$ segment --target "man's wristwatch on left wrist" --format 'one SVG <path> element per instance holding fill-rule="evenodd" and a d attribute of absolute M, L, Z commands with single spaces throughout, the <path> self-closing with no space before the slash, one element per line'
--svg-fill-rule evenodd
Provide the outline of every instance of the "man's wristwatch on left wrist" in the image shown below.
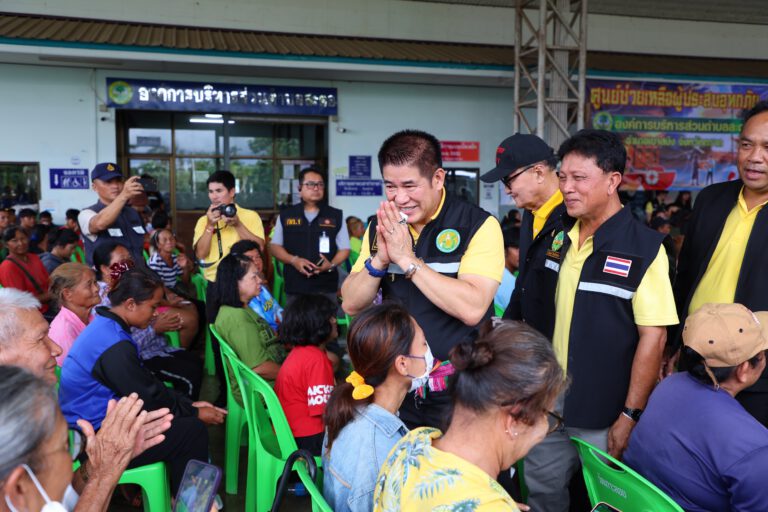
<path fill-rule="evenodd" d="M 638 422 L 644 409 L 638 409 L 634 408 L 624 407 L 622 410 L 622 414 L 630 419 L 636 423 Z"/>

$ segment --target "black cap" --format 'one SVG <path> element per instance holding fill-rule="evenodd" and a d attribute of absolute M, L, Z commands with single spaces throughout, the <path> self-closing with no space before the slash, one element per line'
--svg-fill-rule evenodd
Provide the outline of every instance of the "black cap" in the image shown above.
<path fill-rule="evenodd" d="M 98 179 L 104 181 L 108 181 L 118 177 L 122 178 L 122 173 L 118 165 L 113 163 L 98 163 L 93 169 L 91 175 L 91 181 Z"/>
<path fill-rule="evenodd" d="M 554 150 L 536 135 L 518 133 L 505 139 L 498 147 L 496 153 L 496 167 L 482 176 L 481 180 L 489 183 L 497 181 L 518 169 L 535 163 L 555 158 Z"/>

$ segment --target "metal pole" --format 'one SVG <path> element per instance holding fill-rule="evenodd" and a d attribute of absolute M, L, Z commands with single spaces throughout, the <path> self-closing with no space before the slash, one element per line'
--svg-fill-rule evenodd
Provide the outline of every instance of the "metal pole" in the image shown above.
<path fill-rule="evenodd" d="M 581 0 L 581 13 L 579 33 L 579 57 L 578 80 L 578 98 L 577 129 L 584 129 L 585 115 L 586 76 L 587 42 L 587 22 L 588 0 Z"/>
<path fill-rule="evenodd" d="M 513 129 L 514 133 L 520 132 L 520 118 L 522 115 L 520 104 L 521 100 L 520 87 L 522 68 L 523 64 L 521 58 L 521 48 L 523 39 L 522 34 L 522 30 L 523 0 L 517 0 L 516 4 L 515 19 L 515 45 L 514 50 L 515 54 L 514 67 L 514 100 L 515 104 L 514 109 Z"/>
<path fill-rule="evenodd" d="M 536 73 L 537 77 L 537 118 L 536 135 L 543 139 L 545 138 L 544 129 L 545 118 L 544 105 L 546 98 L 545 84 L 546 82 L 546 48 L 547 26 L 547 0 L 540 0 L 539 11 L 539 25 L 537 37 L 538 43 L 538 68 Z"/>

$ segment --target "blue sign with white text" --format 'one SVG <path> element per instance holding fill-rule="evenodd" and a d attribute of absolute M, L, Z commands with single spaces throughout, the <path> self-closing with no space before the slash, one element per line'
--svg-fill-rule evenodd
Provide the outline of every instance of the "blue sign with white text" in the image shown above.
<path fill-rule="evenodd" d="M 50 168 L 50 189 L 89 189 L 88 169 L 72 168 Z"/>
<path fill-rule="evenodd" d="M 382 196 L 382 180 L 370 180 L 348 179 L 346 180 L 336 180 L 336 196 Z"/>
<path fill-rule="evenodd" d="M 356 179 L 371 179 L 371 156 L 367 155 L 349 155 L 349 178 Z"/>
<path fill-rule="evenodd" d="M 283 86 L 197 82 L 164 81 L 123 78 L 107 78 L 107 86 L 108 106 L 113 108 L 185 111 L 239 113 L 328 116 L 337 115 L 337 92 L 336 88 L 290 87 Z"/>

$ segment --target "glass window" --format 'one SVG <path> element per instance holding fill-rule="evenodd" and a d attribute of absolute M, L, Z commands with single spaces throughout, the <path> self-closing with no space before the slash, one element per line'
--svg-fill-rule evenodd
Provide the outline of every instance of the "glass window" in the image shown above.
<path fill-rule="evenodd" d="M 207 189 L 206 181 L 210 174 L 216 170 L 216 160 L 211 158 L 176 158 L 175 163 L 176 189 L 176 208 L 180 210 L 206 210 L 210 205 Z"/>
<path fill-rule="evenodd" d="M 276 125 L 275 144 L 276 157 L 289 157 L 293 158 L 302 157 L 310 157 L 321 156 L 324 151 L 319 150 L 320 146 L 325 147 L 323 139 L 324 133 L 324 126 L 312 125 L 290 124 Z"/>
<path fill-rule="evenodd" d="M 275 205 L 284 206 L 299 203 L 297 176 L 301 169 L 312 166 L 318 166 L 320 163 L 313 160 L 281 160 L 277 162 L 278 167 L 277 172 L 279 177 L 278 186 L 275 196 Z M 326 190 L 326 198 L 328 193 Z"/>
<path fill-rule="evenodd" d="M 274 173 L 272 160 L 258 159 L 233 159 L 229 168 L 236 178 L 237 203 L 250 209 L 269 209 L 273 208 Z"/>
<path fill-rule="evenodd" d="M 230 136 L 229 145 L 230 157 L 234 158 L 242 156 L 271 157 L 273 153 L 273 125 L 264 123 L 257 124 L 237 121 L 236 123 L 229 126 L 229 132 Z"/>
<path fill-rule="evenodd" d="M 0 162 L 0 205 L 3 209 L 19 205 L 34 205 L 38 203 L 40 186 L 39 181 L 39 164 L 35 163 L 8 163 Z"/>
<path fill-rule="evenodd" d="M 171 114 L 163 112 L 148 112 L 134 111 L 126 114 L 128 126 L 128 139 L 129 153 L 134 154 L 169 154 L 171 151 Z"/>
<path fill-rule="evenodd" d="M 479 202 L 479 168 L 467 168 L 463 169 L 451 168 L 446 168 L 445 186 L 447 195 L 453 196 L 478 206 Z"/>
<path fill-rule="evenodd" d="M 175 131 L 175 154 L 180 155 L 209 155 L 222 156 L 224 151 L 223 138 L 223 118 L 218 114 L 177 114 L 174 119 Z"/>

